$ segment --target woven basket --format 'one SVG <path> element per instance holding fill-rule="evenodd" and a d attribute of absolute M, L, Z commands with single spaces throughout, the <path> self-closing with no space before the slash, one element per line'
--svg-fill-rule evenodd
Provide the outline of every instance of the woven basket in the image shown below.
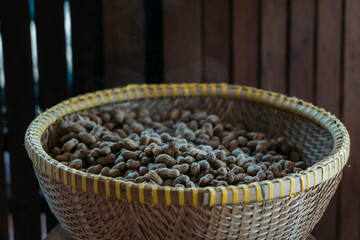
<path fill-rule="evenodd" d="M 350 143 L 348 133 L 342 123 L 334 116 L 324 110 L 304 101 L 275 93 L 247 87 L 222 84 L 163 84 L 159 85 L 134 85 L 87 94 L 62 102 L 39 115 L 31 124 L 26 132 L 25 143 L 28 154 L 32 160 L 36 175 L 48 203 L 61 225 L 77 239 L 305 239 L 322 216 L 341 179 L 342 170 L 348 159 Z M 54 136 L 51 132 L 52 125 L 64 116 L 97 108 L 106 109 L 115 107 L 132 108 L 140 105 L 149 108 L 151 112 L 165 111 L 173 107 L 181 109 L 199 108 L 211 113 L 215 113 L 227 121 L 244 123 L 249 129 L 264 132 L 268 137 L 285 136 L 295 143 L 299 152 L 311 167 L 304 171 L 279 179 L 226 187 L 188 188 L 184 189 L 131 183 L 106 177 L 81 172 L 63 165 L 51 158 L 45 151 L 52 143 Z"/>

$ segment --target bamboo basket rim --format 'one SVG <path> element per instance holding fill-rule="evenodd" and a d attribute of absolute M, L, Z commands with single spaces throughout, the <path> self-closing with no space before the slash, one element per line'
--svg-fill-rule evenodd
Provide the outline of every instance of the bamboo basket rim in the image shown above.
<path fill-rule="evenodd" d="M 348 159 L 350 148 L 350 140 L 348 132 L 340 120 L 324 109 L 294 97 L 289 97 L 285 95 L 256 88 L 222 83 L 218 84 L 203 84 L 193 83 L 191 84 L 149 84 L 136 85 L 132 84 L 125 87 L 102 90 L 77 96 L 61 102 L 42 113 L 34 119 L 27 129 L 25 136 L 25 147 L 34 167 L 48 177 L 75 190 L 90 191 L 96 194 L 104 194 L 109 197 L 115 197 L 120 200 L 139 202 L 141 204 L 154 204 L 204 206 L 222 205 L 257 202 L 287 197 L 291 198 L 332 178 L 342 170 Z M 58 121 L 63 117 L 79 111 L 118 102 L 151 98 L 176 98 L 178 97 L 198 97 L 233 98 L 239 101 L 248 101 L 267 106 L 306 118 L 325 129 L 330 133 L 334 141 L 333 148 L 330 154 L 302 172 L 281 178 L 246 184 L 235 185 L 226 187 L 212 187 L 178 188 L 135 183 L 83 172 L 64 165 L 49 156 L 42 147 L 41 139 L 47 128 Z"/>

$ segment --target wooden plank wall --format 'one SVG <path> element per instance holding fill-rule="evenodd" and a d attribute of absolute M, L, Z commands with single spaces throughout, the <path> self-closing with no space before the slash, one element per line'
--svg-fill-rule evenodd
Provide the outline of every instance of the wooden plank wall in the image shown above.
<path fill-rule="evenodd" d="M 304 99 L 327 109 L 343 120 L 351 135 L 352 147 L 360 143 L 360 107 L 358 93 L 360 89 L 360 4 L 358 0 L 137 0 L 133 1 L 117 0 L 91 0 L 85 5 L 77 1 L 70 1 L 72 23 L 73 75 L 73 90 L 70 94 L 74 95 L 99 89 L 124 85 L 129 83 L 180 82 L 225 82 L 264 88 Z M 21 0 L 21 4 L 6 0 L 0 0 L 0 18 L 3 37 L 5 61 L 6 84 L 8 110 L 9 130 L 12 134 L 9 138 L 9 148 L 11 159 L 21 159 L 12 163 L 12 198 L 9 210 L 14 215 L 15 238 L 20 240 L 24 236 L 30 236 L 34 239 L 39 239 L 39 203 L 36 184 L 32 176 L 32 169 L 22 150 L 22 135 L 29 121 L 34 118 L 32 83 L 27 1 Z M 44 109 L 68 97 L 67 79 L 64 42 L 63 1 L 51 2 L 35 0 L 40 78 L 40 108 Z M 326 213 L 313 232 L 317 239 L 343 240 L 360 238 L 360 205 L 359 176 L 360 166 L 355 160 L 360 157 L 360 150 L 352 148 L 350 167 L 346 167 L 342 184 L 330 204 Z M 14 188 L 26 179 L 31 179 L 29 187 L 22 191 Z M 27 106 L 20 119 L 17 110 L 23 106 L 14 100 L 26 102 Z M 35 200 L 23 202 L 23 196 L 29 194 Z M 0 213 L 6 212 L 6 204 L 0 204 Z M 8 238 L 3 226 L 0 238 Z M 0 185 L 5 180 L 0 168 Z M 20 163 L 26 166 L 20 171 L 16 170 Z M 32 224 L 25 226 L 21 216 Z M 24 90 L 19 90 L 18 82 L 25 86 Z"/>
<path fill-rule="evenodd" d="M 13 218 L 13 225 L 16 239 L 40 239 L 40 199 L 38 193 L 38 186 L 33 171 L 31 161 L 29 161 L 23 144 L 24 134 L 27 127 L 35 116 L 34 81 L 32 75 L 32 69 L 29 20 L 29 2 L 25 0 L 17 1 L 10 1 L 0 0 L 0 7 L 1 29 L 3 40 L 3 47 L 5 74 L 5 78 L 10 80 L 6 81 L 6 95 L 8 130 L 8 149 L 10 157 L 11 177 L 11 195 L 10 208 Z"/>

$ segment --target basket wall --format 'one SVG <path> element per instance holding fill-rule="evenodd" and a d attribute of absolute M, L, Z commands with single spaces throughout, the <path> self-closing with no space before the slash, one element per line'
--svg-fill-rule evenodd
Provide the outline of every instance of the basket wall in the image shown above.
<path fill-rule="evenodd" d="M 342 173 L 331 179 L 292 198 L 288 197 L 255 203 L 221 206 L 197 206 L 199 207 L 173 205 L 169 206 L 163 205 L 152 206 L 147 204 L 129 203 L 125 201 L 120 201 L 114 197 L 108 197 L 103 194 L 96 195 L 91 193 L 72 189 L 49 179 L 35 168 L 37 178 L 51 209 L 63 227 L 77 239 L 218 239 L 305 239 L 320 219 L 327 207 L 340 182 Z"/>

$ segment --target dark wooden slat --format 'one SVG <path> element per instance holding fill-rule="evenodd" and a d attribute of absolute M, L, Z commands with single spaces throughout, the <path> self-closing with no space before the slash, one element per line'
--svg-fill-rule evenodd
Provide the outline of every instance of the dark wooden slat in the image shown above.
<path fill-rule="evenodd" d="M 360 1 L 356 0 L 347 0 L 345 3 L 345 20 L 344 51 L 344 90 L 343 97 L 344 101 L 343 110 L 343 120 L 350 133 L 352 148 L 351 158 L 349 163 L 352 167 L 345 167 L 344 174 L 342 182 L 340 200 L 340 227 L 339 232 L 340 240 L 351 239 L 360 239 L 360 192 L 359 188 L 360 178 L 360 165 L 359 161 L 360 155 L 360 126 L 360 106 L 359 95 L 360 83 L 359 79 L 360 73 L 360 23 Z"/>
<path fill-rule="evenodd" d="M 318 5 L 317 49 L 316 70 L 316 95 L 315 102 L 318 106 L 323 107 L 327 110 L 340 117 L 341 78 L 341 35 L 342 7 L 342 0 L 319 0 Z M 338 213 L 339 189 L 335 194 L 322 218 L 313 231 L 314 236 L 319 239 L 337 240 L 338 230 L 337 227 L 339 222 Z"/>
<path fill-rule="evenodd" d="M 164 35 L 164 82 L 202 82 L 202 68 L 201 23 L 201 0 L 173 0 L 171 1 L 163 1 L 163 13 Z"/>
<path fill-rule="evenodd" d="M 23 142 L 25 132 L 29 124 L 34 118 L 35 107 L 34 90 L 34 84 L 32 76 L 32 68 L 30 42 L 29 21 L 29 2 L 24 0 L 22 1 L 12 1 L 0 0 L 0 13 L 2 25 L 2 29 L 4 53 L 4 60 L 6 84 L 6 96 L 8 127 L 8 148 L 11 160 L 11 206 L 14 222 L 14 229 L 15 239 L 40 239 L 40 216 L 38 187 L 32 167 L 32 163 L 27 156 Z"/>
<path fill-rule="evenodd" d="M 130 83 L 140 83 L 144 82 L 144 35 L 144 17 L 143 0 L 135 0 L 131 1 L 123 0 L 109 0 L 107 1 L 102 1 L 104 28 L 104 46 L 105 68 L 105 86 L 108 87 L 120 86 Z"/>
<path fill-rule="evenodd" d="M 316 87 L 316 104 L 322 107 L 340 117 L 340 106 L 339 106 L 341 95 L 340 91 L 341 87 L 341 38 L 342 32 L 341 28 L 342 14 L 342 0 L 319 0 L 318 13 L 317 54 Z"/>
<path fill-rule="evenodd" d="M 255 0 L 247 0 L 239 1 L 235 0 L 233 3 L 233 13 L 232 11 L 233 19 L 233 47 L 233 82 L 237 84 L 247 85 L 249 86 L 258 87 L 258 60 L 259 50 L 258 46 L 259 22 L 258 23 L 259 15 L 259 1 Z"/>
<path fill-rule="evenodd" d="M 229 0 L 208 0 L 204 2 L 204 50 L 205 82 L 229 82 L 230 56 L 229 57 L 230 43 L 229 38 L 230 32 Z"/>
<path fill-rule="evenodd" d="M 57 1 L 35 0 L 35 19 L 37 31 L 38 55 L 39 79 L 39 89 L 40 91 L 39 102 L 41 109 L 45 109 L 54 105 L 60 101 L 65 99 L 68 97 L 66 61 L 65 52 L 64 16 L 63 5 L 63 1 Z"/>
<path fill-rule="evenodd" d="M 163 27 L 162 0 L 144 0 L 144 4 L 145 32 L 145 68 L 145 77 L 147 83 L 159 83 L 163 82 Z"/>
<path fill-rule="evenodd" d="M 287 8 L 286 10 L 287 0 L 262 0 L 262 7 L 261 46 L 261 87 L 265 89 L 282 93 L 286 93 L 286 34 Z"/>
<path fill-rule="evenodd" d="M 289 90 L 289 94 L 303 99 L 307 101 L 313 101 L 314 95 L 314 42 L 314 24 L 315 26 L 314 16 L 315 2 L 312 0 L 291 0 L 290 41 L 290 67 Z"/>
<path fill-rule="evenodd" d="M 70 1 L 71 13 L 72 35 L 73 65 L 73 94 L 75 95 L 103 88 L 104 87 L 103 74 L 103 54 L 102 31 L 102 17 L 101 0 L 90 0 L 85 3 L 81 1 Z"/>
<path fill-rule="evenodd" d="M 0 197 L 0 229 L 0 239 L 8 239 L 8 220 L 7 222 L 8 216 L 7 201 L 6 188 L 4 158 L 4 138 L 2 128 L 3 130 L 3 122 L 2 115 L 0 112 Z M 0 96 L 0 106 L 2 106 L 2 97 L 1 91 Z"/>

